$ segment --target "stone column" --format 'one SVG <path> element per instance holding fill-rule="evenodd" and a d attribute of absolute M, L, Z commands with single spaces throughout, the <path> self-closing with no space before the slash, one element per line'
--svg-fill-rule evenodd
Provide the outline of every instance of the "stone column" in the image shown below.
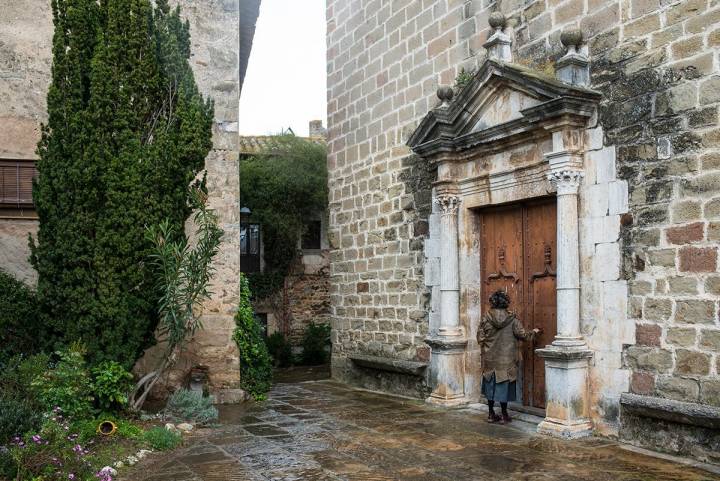
<path fill-rule="evenodd" d="M 440 207 L 441 213 L 440 231 L 441 251 L 440 263 L 441 277 L 440 289 L 441 293 L 440 322 L 437 334 L 433 337 L 426 339 L 426 343 L 431 346 L 432 351 L 429 380 L 433 390 L 426 402 L 446 406 L 451 406 L 466 403 L 464 387 L 464 354 L 467 343 L 463 330 L 459 323 L 459 277 L 458 254 L 458 210 L 461 198 L 454 194 L 439 194 L 434 201 Z"/>
<path fill-rule="evenodd" d="M 575 438 L 590 435 L 593 427 L 589 419 L 588 374 L 589 359 L 592 355 L 580 333 L 580 309 L 578 201 L 578 193 L 583 174 L 578 170 L 555 170 L 548 176 L 550 181 L 557 186 L 557 334 L 552 344 L 536 351 L 545 361 L 546 383 L 546 418 L 538 427 L 538 432 L 565 438 Z M 555 160 L 564 155 L 555 153 Z"/>
<path fill-rule="evenodd" d="M 557 247 L 558 251 L 557 262 L 557 334 L 552 345 L 561 346 L 581 346 L 585 344 L 580 335 L 579 315 L 580 309 L 579 248 L 578 190 L 584 174 L 578 171 L 561 171 L 550 173 L 549 178 L 557 187 Z"/>
<path fill-rule="evenodd" d="M 440 207 L 441 211 L 441 292 L 441 322 L 438 334 L 442 336 L 462 336 L 462 331 L 459 325 L 459 278 L 458 255 L 458 209 L 460 202 L 459 196 L 451 194 L 438 195 L 435 201 Z"/>

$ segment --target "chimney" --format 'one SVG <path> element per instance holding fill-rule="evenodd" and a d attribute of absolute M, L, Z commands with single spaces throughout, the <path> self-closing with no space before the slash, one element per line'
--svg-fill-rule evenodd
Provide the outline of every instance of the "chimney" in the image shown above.
<path fill-rule="evenodd" d="M 590 74 L 589 69 L 590 63 L 586 53 L 581 48 L 583 37 L 582 31 L 576 27 L 562 32 L 560 38 L 561 42 L 567 49 L 567 53 L 556 62 L 556 78 L 561 81 L 570 84 L 580 86 L 589 86 L 590 82 Z"/>
<path fill-rule="evenodd" d="M 488 21 L 490 26 L 495 29 L 483 46 L 487 49 L 488 58 L 494 60 L 505 62 L 512 62 L 512 53 L 511 49 L 512 41 L 511 37 L 502 32 L 506 25 L 506 17 L 500 12 L 497 11 L 490 14 Z"/>
<path fill-rule="evenodd" d="M 322 120 L 311 120 L 309 123 L 309 137 L 314 138 L 327 138 L 327 130 L 323 127 Z"/>

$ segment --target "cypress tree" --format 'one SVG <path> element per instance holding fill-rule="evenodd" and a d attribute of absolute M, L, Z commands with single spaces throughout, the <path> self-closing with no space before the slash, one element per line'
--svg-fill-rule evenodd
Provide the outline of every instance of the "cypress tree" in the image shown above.
<path fill-rule="evenodd" d="M 54 76 L 48 96 L 49 117 L 40 146 L 39 179 L 33 192 L 40 219 L 37 245 L 33 245 L 32 260 L 39 274 L 38 291 L 41 312 L 62 343 L 81 339 L 87 346 L 91 362 L 113 359 L 129 367 L 152 341 L 157 319 L 155 293 L 146 259 L 150 248 L 144 234 L 146 226 L 156 225 L 166 218 L 180 230 L 190 213 L 188 187 L 201 169 L 211 147 L 212 105 L 199 94 L 188 60 L 190 55 L 189 25 L 181 21 L 179 8 L 171 12 L 166 0 L 160 0 L 154 8 L 149 0 L 105 0 L 99 4 L 91 0 L 53 0 L 56 35 L 53 71 L 77 71 L 78 102 L 71 102 L 54 92 L 65 89 L 68 75 Z M 64 18 L 76 13 L 76 5 L 83 5 L 84 30 L 63 28 Z M 62 42 L 81 42 L 86 53 L 71 61 Z M 67 201 L 58 203 L 56 199 L 68 197 Z M 67 122 L 69 112 L 75 120 Z"/>

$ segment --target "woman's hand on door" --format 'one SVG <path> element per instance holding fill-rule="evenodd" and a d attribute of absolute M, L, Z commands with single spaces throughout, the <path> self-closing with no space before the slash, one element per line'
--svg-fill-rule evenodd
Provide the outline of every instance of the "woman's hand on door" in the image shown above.
<path fill-rule="evenodd" d="M 538 337 L 543 333 L 543 329 L 541 328 L 536 328 L 532 331 L 534 335 L 533 337 L 533 341 L 537 340 Z"/>

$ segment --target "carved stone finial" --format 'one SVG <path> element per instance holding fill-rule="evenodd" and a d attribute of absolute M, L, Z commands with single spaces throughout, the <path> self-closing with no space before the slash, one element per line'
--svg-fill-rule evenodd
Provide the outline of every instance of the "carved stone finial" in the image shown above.
<path fill-rule="evenodd" d="M 506 24 L 506 19 L 503 13 L 499 12 L 500 11 L 496 11 L 491 13 L 488 19 L 488 22 L 491 27 L 497 30 L 503 30 Z"/>
<path fill-rule="evenodd" d="M 577 51 L 581 44 L 583 40 L 583 35 L 582 31 L 578 28 L 570 28 L 562 32 L 560 38 L 561 43 L 570 51 Z"/>
<path fill-rule="evenodd" d="M 567 53 L 557 61 L 556 68 L 556 77 L 563 82 L 575 85 L 584 86 L 588 86 L 590 82 L 589 67 L 589 60 L 585 54 L 580 49 L 583 39 L 583 32 L 578 28 L 573 27 L 562 32 L 560 39 L 561 43 L 567 48 Z"/>
<path fill-rule="evenodd" d="M 437 91 L 437 97 L 442 101 L 441 106 L 448 106 L 454 95 L 454 92 L 451 86 L 440 86 Z"/>
<path fill-rule="evenodd" d="M 495 29 L 484 45 L 488 53 L 488 58 L 505 62 L 512 62 L 512 53 L 511 49 L 512 41 L 511 37 L 503 32 L 506 25 L 506 17 L 499 11 L 492 12 L 488 19 L 489 25 Z"/>

